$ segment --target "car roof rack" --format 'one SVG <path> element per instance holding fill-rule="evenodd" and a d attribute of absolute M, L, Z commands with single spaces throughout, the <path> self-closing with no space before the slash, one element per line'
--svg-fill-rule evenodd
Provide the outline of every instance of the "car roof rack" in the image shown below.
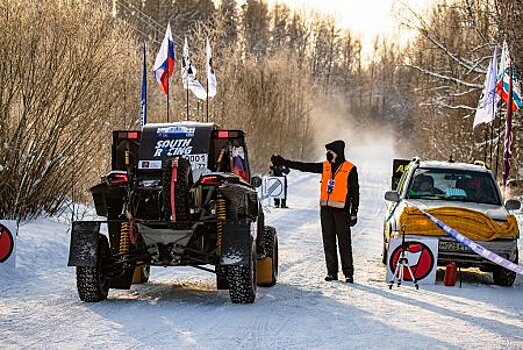
<path fill-rule="evenodd" d="M 411 162 L 414 162 L 416 164 L 420 164 L 421 160 L 421 158 L 417 156 L 416 156 L 412 158 Z"/>

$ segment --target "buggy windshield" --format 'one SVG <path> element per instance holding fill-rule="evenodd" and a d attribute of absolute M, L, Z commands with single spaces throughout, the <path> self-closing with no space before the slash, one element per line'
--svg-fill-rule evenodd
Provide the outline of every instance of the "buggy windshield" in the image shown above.
<path fill-rule="evenodd" d="M 409 184 L 407 195 L 407 199 L 425 199 L 455 201 L 474 202 L 497 205 L 501 205 L 501 201 L 495 183 L 489 173 L 464 170 L 446 169 L 429 169 L 418 168 L 415 173 Z"/>

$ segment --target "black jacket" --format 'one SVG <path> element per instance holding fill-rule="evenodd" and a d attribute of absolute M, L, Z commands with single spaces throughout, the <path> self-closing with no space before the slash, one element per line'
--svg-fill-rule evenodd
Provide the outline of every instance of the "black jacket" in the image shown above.
<path fill-rule="evenodd" d="M 355 165 L 351 170 L 348 177 L 348 181 L 347 185 L 349 189 L 346 199 L 345 204 L 345 210 L 351 213 L 351 215 L 356 215 L 358 210 L 359 204 L 359 184 L 358 177 L 357 168 Z M 305 172 L 318 173 L 323 173 L 323 163 L 308 163 L 286 160 L 283 165 L 289 168 L 294 169 Z M 333 173 L 335 173 L 340 165 L 346 160 L 340 157 L 341 158 L 334 163 L 333 162 L 332 167 Z"/>

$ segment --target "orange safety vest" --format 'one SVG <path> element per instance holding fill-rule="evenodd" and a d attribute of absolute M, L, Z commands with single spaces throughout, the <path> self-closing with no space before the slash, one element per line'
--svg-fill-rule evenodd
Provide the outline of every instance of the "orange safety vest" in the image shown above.
<path fill-rule="evenodd" d="M 328 206 L 338 208 L 344 208 L 348 191 L 348 177 L 354 165 L 348 161 L 344 161 L 338 168 L 335 174 L 332 173 L 332 164 L 328 161 L 323 161 L 323 169 L 321 185 L 320 204 L 322 206 Z M 328 186 L 329 180 L 334 180 L 334 187 L 331 193 L 328 193 Z"/>

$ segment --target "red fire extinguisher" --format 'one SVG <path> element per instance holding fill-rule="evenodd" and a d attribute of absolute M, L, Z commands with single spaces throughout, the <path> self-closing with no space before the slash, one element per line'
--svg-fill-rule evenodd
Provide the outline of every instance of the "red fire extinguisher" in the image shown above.
<path fill-rule="evenodd" d="M 457 276 L 457 266 L 455 262 L 451 261 L 450 263 L 446 265 L 444 277 L 444 285 L 447 286 L 454 286 L 456 282 Z"/>

